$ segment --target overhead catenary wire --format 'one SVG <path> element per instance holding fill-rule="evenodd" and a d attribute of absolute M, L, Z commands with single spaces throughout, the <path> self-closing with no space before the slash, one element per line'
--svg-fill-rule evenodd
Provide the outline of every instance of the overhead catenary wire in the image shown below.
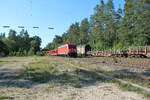
<path fill-rule="evenodd" d="M 26 27 L 22 26 L 18 26 L 18 28 L 24 29 Z"/>
<path fill-rule="evenodd" d="M 47 28 L 49 29 L 53 29 L 55 28 L 49 27 Z"/>
<path fill-rule="evenodd" d="M 35 27 L 34 25 L 33 29 L 39 29 L 39 27 Z"/>
<path fill-rule="evenodd" d="M 11 26 L 7 25 L 4 25 L 0 26 L 0 27 L 5 28 L 11 28 Z M 31 26 L 33 27 L 29 27 L 27 28 L 39 29 L 41 28 L 38 26 Z M 15 26 L 18 28 L 23 29 L 27 27 L 28 26 L 24 27 L 26 26 Z M 52 27 L 48 27 L 48 29 L 55 29 Z"/>
<path fill-rule="evenodd" d="M 10 28 L 10 26 L 6 25 L 1 27 L 5 28 Z"/>

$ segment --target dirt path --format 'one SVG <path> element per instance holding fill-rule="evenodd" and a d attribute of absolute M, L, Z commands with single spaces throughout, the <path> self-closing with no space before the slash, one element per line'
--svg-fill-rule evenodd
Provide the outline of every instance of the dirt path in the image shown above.
<path fill-rule="evenodd" d="M 20 79 L 16 79 L 16 71 L 23 67 L 29 63 L 31 62 L 35 62 L 34 58 L 30 57 L 32 58 L 16 59 L 6 59 L 11 62 L 8 62 L 4 64 L 4 65 L 0 67 L 0 95 L 4 95 L 10 97 L 15 100 L 149 100 L 143 96 L 143 95 L 132 92 L 122 91 L 119 87 L 114 84 L 108 83 L 106 83 L 102 81 L 98 81 L 89 85 L 89 81 L 85 82 L 84 86 L 80 88 L 76 88 L 71 86 L 65 85 L 55 85 L 58 83 L 49 82 L 41 84 L 27 80 Z M 59 63 L 60 59 L 62 61 L 65 59 L 60 57 L 53 59 L 55 58 L 49 58 L 45 57 L 44 59 L 48 59 L 48 61 L 57 62 Z M 65 66 L 66 62 L 63 62 L 63 64 L 57 66 Z"/>

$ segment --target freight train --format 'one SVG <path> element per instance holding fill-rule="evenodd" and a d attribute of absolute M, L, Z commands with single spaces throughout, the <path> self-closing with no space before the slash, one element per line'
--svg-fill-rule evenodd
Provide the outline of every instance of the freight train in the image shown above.
<path fill-rule="evenodd" d="M 118 50 L 104 51 L 91 51 L 87 52 L 88 55 L 93 56 L 104 57 L 108 56 L 123 57 L 130 57 L 145 58 L 150 57 L 150 46 L 136 46 L 134 47 L 129 47 L 129 49 L 127 50 Z"/>
<path fill-rule="evenodd" d="M 104 57 L 108 56 L 107 57 L 109 56 L 122 57 L 136 57 L 143 58 L 150 57 L 150 46 L 141 46 L 129 47 L 129 49 L 127 50 L 121 50 L 105 51 L 91 51 L 91 47 L 88 45 L 80 45 L 70 44 L 67 44 L 63 45 L 57 48 L 58 49 L 49 50 L 51 51 L 46 51 L 47 56 L 48 55 L 57 56 L 70 56 L 74 57 L 79 56 L 91 56 Z"/>

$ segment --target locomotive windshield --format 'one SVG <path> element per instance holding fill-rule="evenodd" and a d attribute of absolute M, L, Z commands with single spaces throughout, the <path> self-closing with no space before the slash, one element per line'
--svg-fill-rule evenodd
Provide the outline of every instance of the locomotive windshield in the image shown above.
<path fill-rule="evenodd" d="M 73 48 L 76 49 L 76 45 L 69 45 L 69 48 Z"/>

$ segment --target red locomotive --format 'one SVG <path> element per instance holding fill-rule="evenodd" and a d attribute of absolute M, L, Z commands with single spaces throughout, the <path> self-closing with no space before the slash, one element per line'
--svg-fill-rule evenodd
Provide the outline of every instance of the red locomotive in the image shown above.
<path fill-rule="evenodd" d="M 45 54 L 49 56 L 52 55 L 53 56 L 57 56 L 58 54 L 58 50 L 56 49 L 52 49 L 54 50 L 46 51 L 45 50 Z"/>
<path fill-rule="evenodd" d="M 59 49 L 55 49 L 48 51 L 44 52 L 48 55 L 57 56 L 57 55 L 60 56 L 72 56 L 76 57 L 77 56 L 77 52 L 76 45 L 74 44 L 67 44 L 63 45 L 59 47 L 57 48 Z"/>
<path fill-rule="evenodd" d="M 54 50 L 50 50 L 50 54 L 53 56 L 57 56 L 58 54 L 58 50 L 56 49 L 52 49 Z"/>
<path fill-rule="evenodd" d="M 75 44 L 66 44 L 64 45 L 63 45 L 59 47 L 58 48 L 58 55 L 71 56 L 77 56 L 77 49 Z"/>

